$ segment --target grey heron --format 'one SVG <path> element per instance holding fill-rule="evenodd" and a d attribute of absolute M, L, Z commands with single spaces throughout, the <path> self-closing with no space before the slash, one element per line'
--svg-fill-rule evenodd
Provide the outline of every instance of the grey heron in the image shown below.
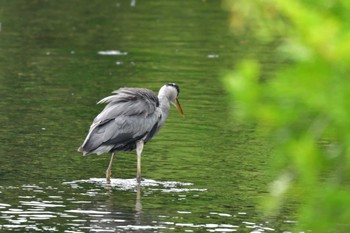
<path fill-rule="evenodd" d="M 141 154 L 144 146 L 159 130 L 165 122 L 168 116 L 171 103 L 175 106 L 182 116 L 184 115 L 183 111 L 178 100 L 178 96 L 180 91 L 179 87 L 172 82 L 161 87 L 157 97 L 152 90 L 144 88 L 121 88 L 112 92 L 114 95 L 106 97 L 99 101 L 98 104 L 107 104 L 103 110 L 96 116 L 82 145 L 79 147 L 78 152 L 82 152 L 84 156 L 94 153 L 99 155 L 105 153 L 112 153 L 111 158 L 106 173 L 106 182 L 110 184 L 111 170 L 114 157 L 117 151 L 130 151 L 136 149 L 137 159 L 137 182 L 141 183 Z"/>

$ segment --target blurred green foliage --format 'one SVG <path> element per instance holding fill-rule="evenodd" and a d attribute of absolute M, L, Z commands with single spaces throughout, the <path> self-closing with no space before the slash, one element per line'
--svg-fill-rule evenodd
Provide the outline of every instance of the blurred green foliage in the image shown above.
<path fill-rule="evenodd" d="M 284 61 L 284 65 L 272 75 L 264 79 L 261 78 L 262 64 L 257 60 L 250 58 L 245 59 L 223 80 L 236 106 L 234 111 L 238 118 L 258 123 L 271 137 L 274 143 L 273 166 L 277 179 L 270 185 L 270 197 L 267 201 L 266 210 L 275 211 L 289 201 L 287 197 L 297 194 L 300 203 L 298 224 L 301 229 L 310 229 L 314 232 L 350 232 L 350 83 L 350 1 L 346 0 L 331 1 L 327 0 L 285 0 L 281 1 L 275 0 L 225 0 L 224 5 L 230 12 L 231 17 L 230 21 L 232 30 L 236 32 L 252 33 L 259 42 L 280 41 L 276 50 Z"/>

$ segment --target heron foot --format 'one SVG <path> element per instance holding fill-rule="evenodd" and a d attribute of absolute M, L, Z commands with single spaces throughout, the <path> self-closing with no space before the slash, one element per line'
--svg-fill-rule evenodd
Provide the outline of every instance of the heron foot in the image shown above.
<path fill-rule="evenodd" d="M 112 153 L 108 168 L 107 167 L 106 174 L 106 180 L 107 184 L 110 184 L 110 180 L 111 174 L 112 165 L 114 157 L 114 155 L 116 154 Z"/>
<path fill-rule="evenodd" d="M 142 183 L 140 182 L 145 180 L 140 176 L 137 176 L 137 178 L 136 179 L 138 184 Z"/>
<path fill-rule="evenodd" d="M 110 184 L 111 170 L 107 169 L 106 172 L 106 183 L 109 184 Z"/>

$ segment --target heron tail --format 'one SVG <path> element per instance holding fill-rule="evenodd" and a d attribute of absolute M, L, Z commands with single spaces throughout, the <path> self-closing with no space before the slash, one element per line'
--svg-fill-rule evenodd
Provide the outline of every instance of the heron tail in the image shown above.
<path fill-rule="evenodd" d="M 84 151 L 83 146 L 80 146 L 77 150 L 78 152 L 83 153 L 84 156 L 88 154 L 88 152 Z"/>

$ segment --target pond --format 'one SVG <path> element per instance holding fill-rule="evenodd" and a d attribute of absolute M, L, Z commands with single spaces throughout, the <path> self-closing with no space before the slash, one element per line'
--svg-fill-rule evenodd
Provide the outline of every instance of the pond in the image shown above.
<path fill-rule="evenodd" d="M 228 15 L 222 8 L 220 1 L 146 1 L 128 0 L 82 1 L 14 0 L 1 2 L 0 18 L 0 121 L 2 125 L 0 137 L 0 232 L 9 232 L 243 232 L 290 232 L 295 225 L 293 212 L 286 212 L 280 217 L 264 217 L 258 205 L 262 198 L 267 192 L 271 178 L 267 172 L 270 148 L 268 142 L 255 127 L 238 123 L 231 114 L 234 109 L 225 92 L 221 78 L 226 71 L 232 69 L 238 60 L 245 57 L 257 57 L 268 66 L 264 72 L 267 76 L 275 68 L 273 45 L 258 44 L 248 35 L 239 35 L 228 30 Z M 83 156 L 76 151 L 84 139 L 92 120 L 103 107 L 95 103 L 120 87 L 146 87 L 157 92 L 162 85 L 171 82 L 177 83 L 181 90 L 179 98 L 185 114 L 184 119 L 173 107 L 166 123 L 159 133 L 144 148 L 142 161 L 143 181 L 140 187 L 136 185 L 136 152 L 118 153 L 113 166 L 111 185 L 106 185 L 104 178 L 110 155 Z"/>

